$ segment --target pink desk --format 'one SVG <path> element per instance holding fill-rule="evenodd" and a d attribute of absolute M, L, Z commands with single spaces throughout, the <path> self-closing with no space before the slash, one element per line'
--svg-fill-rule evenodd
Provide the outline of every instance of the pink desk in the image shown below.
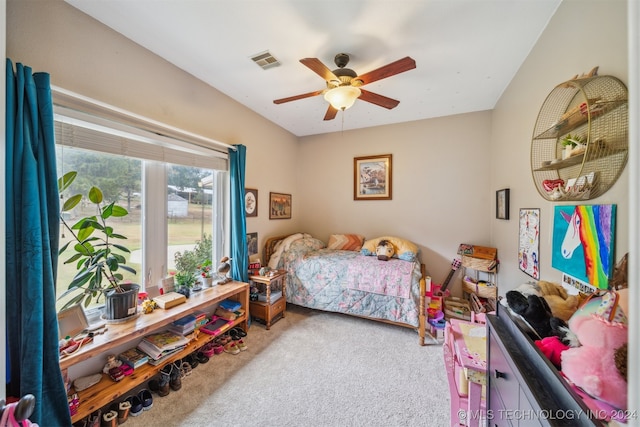
<path fill-rule="evenodd" d="M 473 323 L 455 319 L 451 319 L 451 332 L 453 340 L 453 349 L 455 357 L 463 369 L 468 385 L 468 404 L 466 421 L 468 426 L 475 427 L 479 425 L 480 417 L 480 412 L 482 405 L 482 392 L 483 388 L 486 384 L 486 372 L 487 368 L 486 353 L 486 326 L 481 323 Z"/>

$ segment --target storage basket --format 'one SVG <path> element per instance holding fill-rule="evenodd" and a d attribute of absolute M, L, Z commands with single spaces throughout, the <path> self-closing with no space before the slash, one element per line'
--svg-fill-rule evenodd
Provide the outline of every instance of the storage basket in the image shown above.
<path fill-rule="evenodd" d="M 468 268 L 474 269 L 480 271 L 493 273 L 497 272 L 497 267 L 498 263 L 495 259 L 491 260 L 472 257 L 462 255 L 462 266 Z"/>
<path fill-rule="evenodd" d="M 475 294 L 480 297 L 485 298 L 491 298 L 495 299 L 497 296 L 497 286 L 488 282 L 484 281 L 478 281 L 468 276 L 464 276 L 462 279 L 462 285 L 463 291 L 469 294 Z"/>
<path fill-rule="evenodd" d="M 449 319 L 453 318 L 458 319 L 469 321 L 471 320 L 471 306 L 469 302 L 460 298 L 454 297 L 444 297 L 444 310 L 445 318 Z"/>

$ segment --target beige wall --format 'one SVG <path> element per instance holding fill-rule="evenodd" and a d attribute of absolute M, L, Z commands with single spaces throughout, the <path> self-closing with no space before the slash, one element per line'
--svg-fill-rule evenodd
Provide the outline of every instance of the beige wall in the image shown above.
<path fill-rule="evenodd" d="M 488 245 L 490 241 L 490 218 L 487 212 L 493 211 L 494 199 L 486 195 L 490 180 L 490 140 L 491 112 L 474 113 L 345 132 L 301 138 L 298 173 L 301 190 L 301 211 L 303 218 L 303 228 L 326 242 L 331 233 L 360 233 L 368 239 L 388 235 L 406 238 L 416 242 L 422 250 L 422 260 L 434 281 L 441 283 L 446 276 L 459 244 L 465 242 Z M 393 154 L 392 173 L 392 201 L 353 201 L 354 157 L 389 153 Z"/>
<path fill-rule="evenodd" d="M 586 72 L 599 64 L 599 75 L 611 75 L 621 79 L 626 85 L 628 80 L 627 39 L 627 6 L 625 1 L 612 1 L 570 0 L 562 3 L 534 48 L 499 101 L 493 112 L 491 142 L 490 150 L 492 154 L 490 195 L 497 189 L 509 186 L 511 197 L 511 217 L 516 218 L 509 221 L 491 220 L 492 244 L 499 248 L 501 263 L 500 281 L 502 294 L 512 287 L 531 278 L 518 270 L 517 249 L 518 222 L 517 218 L 518 208 L 541 208 L 540 256 L 541 266 L 540 271 L 543 279 L 559 282 L 561 278 L 561 272 L 551 267 L 551 254 L 553 210 L 556 203 L 545 201 L 537 192 L 530 173 L 530 158 L 531 136 L 538 112 L 546 97 L 556 85 L 579 73 Z M 616 260 L 629 251 L 628 166 L 612 189 L 599 198 L 586 202 L 590 204 L 617 204 Z M 576 25 L 580 28 L 591 28 L 597 32 L 598 37 L 588 37 L 581 41 L 576 31 Z"/>

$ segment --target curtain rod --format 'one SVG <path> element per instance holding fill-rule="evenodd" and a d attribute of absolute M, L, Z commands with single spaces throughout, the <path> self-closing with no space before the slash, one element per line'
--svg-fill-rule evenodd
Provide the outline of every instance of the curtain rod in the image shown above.
<path fill-rule="evenodd" d="M 192 140 L 194 139 L 209 144 L 227 148 L 236 151 L 236 147 L 216 140 L 212 139 L 175 127 L 163 123 L 111 105 L 59 87 L 51 85 L 54 101 L 59 101 L 63 106 L 70 107 L 78 107 L 78 105 L 93 107 L 99 111 L 106 111 L 119 117 L 127 119 L 135 123 L 151 126 L 157 130 L 159 128 L 167 131 L 172 134 L 185 136 Z"/>

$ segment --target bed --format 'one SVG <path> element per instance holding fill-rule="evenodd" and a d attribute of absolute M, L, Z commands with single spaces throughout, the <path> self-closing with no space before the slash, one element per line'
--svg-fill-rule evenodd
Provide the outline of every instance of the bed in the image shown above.
<path fill-rule="evenodd" d="M 263 256 L 266 264 L 273 269 L 287 270 L 286 301 L 290 303 L 309 308 L 358 316 L 414 329 L 418 332 L 420 346 L 425 344 L 426 331 L 425 290 L 426 285 L 423 265 L 416 259 L 408 260 L 392 258 L 387 261 L 379 261 L 373 252 L 370 256 L 362 255 L 366 250 L 353 250 L 332 249 L 331 240 L 329 247 L 322 241 L 304 233 L 296 233 L 292 235 L 272 237 L 266 240 Z"/>

